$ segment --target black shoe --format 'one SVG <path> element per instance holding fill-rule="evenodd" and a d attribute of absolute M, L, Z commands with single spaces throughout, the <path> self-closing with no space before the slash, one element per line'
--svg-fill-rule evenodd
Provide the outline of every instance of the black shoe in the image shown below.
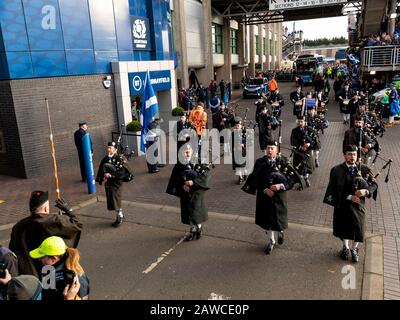
<path fill-rule="evenodd" d="M 318 167 L 320 166 L 319 160 L 315 160 L 315 166 Z"/>
<path fill-rule="evenodd" d="M 239 176 L 238 182 L 239 186 L 243 181 L 243 180 L 242 176 Z"/>
<path fill-rule="evenodd" d="M 192 229 L 191 227 L 190 233 L 186 236 L 185 240 L 187 241 L 191 241 L 195 239 L 196 237 L 197 239 L 197 230 L 194 226 Z"/>
<path fill-rule="evenodd" d="M 266 250 L 265 249 L 266 254 L 271 254 L 271 253 L 273 250 L 275 244 L 271 239 L 267 245 Z"/>
<path fill-rule="evenodd" d="M 307 187 L 310 187 L 311 185 L 309 178 L 305 178 L 305 182 Z"/>
<path fill-rule="evenodd" d="M 123 216 L 119 215 L 117 215 L 115 222 L 111 225 L 114 227 L 118 227 L 122 224 L 123 220 Z"/>
<path fill-rule="evenodd" d="M 354 248 L 350 250 L 353 263 L 354 262 L 358 262 L 359 260 L 359 252 L 358 254 L 359 249 L 358 248 Z"/>
<path fill-rule="evenodd" d="M 200 239 L 203 233 L 203 229 L 200 227 L 201 228 L 197 228 L 196 235 L 196 239 Z"/>
<path fill-rule="evenodd" d="M 345 261 L 349 260 L 350 256 L 350 251 L 351 250 L 347 249 L 344 245 L 343 248 L 340 254 L 341 259 L 345 260 Z"/>
<path fill-rule="evenodd" d="M 161 171 L 158 169 L 154 170 L 153 170 L 148 173 L 157 173 Z"/>
<path fill-rule="evenodd" d="M 284 235 L 283 231 L 279 231 L 281 232 L 278 232 L 278 244 L 281 245 L 284 243 Z"/>

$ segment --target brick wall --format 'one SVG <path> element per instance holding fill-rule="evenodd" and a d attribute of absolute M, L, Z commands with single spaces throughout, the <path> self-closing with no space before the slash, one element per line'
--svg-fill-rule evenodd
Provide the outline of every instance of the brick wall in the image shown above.
<path fill-rule="evenodd" d="M 14 110 L 10 84 L 10 81 L 0 81 L 0 130 L 3 132 L 6 149 L 6 153 L 0 153 L 0 174 L 6 174 L 12 176 L 25 177 L 25 171 L 18 130 L 16 123 L 16 116 Z"/>
<path fill-rule="evenodd" d="M 117 118 L 113 83 L 109 89 L 105 89 L 102 82 L 105 75 L 62 77 L 16 80 L 10 82 L 14 107 L 25 165 L 25 174 L 26 178 L 47 174 L 53 170 L 49 137 L 49 127 L 45 99 L 48 98 L 58 169 L 62 170 L 74 166 L 71 173 L 79 177 L 79 164 L 73 137 L 80 120 L 87 120 L 93 143 L 94 155 L 94 161 L 95 167 L 100 158 L 104 156 L 106 143 L 111 139 L 111 132 L 117 130 Z"/>

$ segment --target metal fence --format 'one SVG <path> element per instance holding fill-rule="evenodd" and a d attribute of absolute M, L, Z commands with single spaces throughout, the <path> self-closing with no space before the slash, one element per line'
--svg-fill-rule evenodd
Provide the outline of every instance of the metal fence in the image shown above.
<path fill-rule="evenodd" d="M 369 71 L 373 70 L 380 71 L 400 70 L 400 46 L 374 46 L 370 47 L 365 47 L 362 51 L 362 64 L 363 68 Z"/>

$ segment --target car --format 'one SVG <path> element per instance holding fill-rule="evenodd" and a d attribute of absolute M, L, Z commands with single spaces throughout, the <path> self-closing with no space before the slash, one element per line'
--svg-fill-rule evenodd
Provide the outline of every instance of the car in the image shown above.
<path fill-rule="evenodd" d="M 250 78 L 245 83 L 243 90 L 243 98 L 248 98 L 246 97 L 252 96 L 261 97 L 262 93 L 266 93 L 269 91 L 268 80 L 267 78 Z"/>

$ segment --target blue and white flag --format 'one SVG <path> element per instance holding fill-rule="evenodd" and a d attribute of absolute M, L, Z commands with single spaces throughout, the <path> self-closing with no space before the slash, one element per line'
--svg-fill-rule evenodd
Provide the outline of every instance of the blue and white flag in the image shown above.
<path fill-rule="evenodd" d="M 144 93 L 143 97 L 142 110 L 140 120 L 142 126 L 141 133 L 141 143 L 140 150 L 144 153 L 146 150 L 146 138 L 148 130 L 148 125 L 152 122 L 152 118 L 158 113 L 158 102 L 152 86 L 150 80 L 150 75 L 148 70 L 147 72 L 144 87 Z"/>

